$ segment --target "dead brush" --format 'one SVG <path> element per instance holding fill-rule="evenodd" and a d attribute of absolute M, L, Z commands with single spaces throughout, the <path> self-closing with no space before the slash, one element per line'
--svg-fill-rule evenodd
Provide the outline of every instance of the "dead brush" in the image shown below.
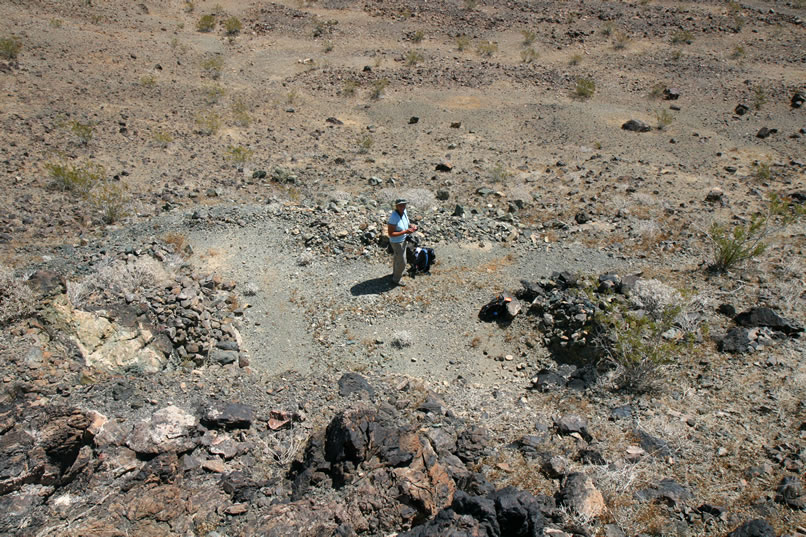
<path fill-rule="evenodd" d="M 184 257 L 188 257 L 188 246 L 187 237 L 185 234 L 176 232 L 170 232 L 162 236 L 162 241 L 166 244 L 172 246 L 174 253 L 178 254 Z"/>
<path fill-rule="evenodd" d="M 34 308 L 34 296 L 30 288 L 20 279 L 15 277 L 12 271 L 3 265 L 0 265 L 0 325 L 4 325 L 14 320 L 24 316 L 32 312 Z"/>

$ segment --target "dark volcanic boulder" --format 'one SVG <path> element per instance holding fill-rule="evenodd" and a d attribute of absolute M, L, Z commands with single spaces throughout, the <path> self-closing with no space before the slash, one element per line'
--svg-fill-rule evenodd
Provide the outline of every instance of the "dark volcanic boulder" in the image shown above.
<path fill-rule="evenodd" d="M 804 330 L 804 327 L 794 321 L 785 318 L 779 315 L 772 309 L 765 307 L 756 307 L 736 315 L 734 320 L 738 325 L 748 327 L 767 327 L 785 333 L 786 335 L 795 337 Z"/>
<path fill-rule="evenodd" d="M 733 531 L 728 533 L 728 537 L 776 537 L 776 532 L 769 523 L 762 519 L 755 519 L 744 523 Z"/>
<path fill-rule="evenodd" d="M 632 119 L 623 124 L 621 128 L 624 130 L 635 132 L 650 132 L 652 129 L 650 125 L 640 120 Z"/>

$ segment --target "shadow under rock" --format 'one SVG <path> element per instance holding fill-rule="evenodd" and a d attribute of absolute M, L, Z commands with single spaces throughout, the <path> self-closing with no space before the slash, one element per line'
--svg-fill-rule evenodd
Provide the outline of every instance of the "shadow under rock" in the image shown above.
<path fill-rule="evenodd" d="M 382 277 L 370 279 L 359 283 L 351 287 L 350 291 L 353 296 L 357 296 L 375 294 L 379 294 L 390 291 L 397 286 L 392 282 L 391 275 L 387 275 Z"/>

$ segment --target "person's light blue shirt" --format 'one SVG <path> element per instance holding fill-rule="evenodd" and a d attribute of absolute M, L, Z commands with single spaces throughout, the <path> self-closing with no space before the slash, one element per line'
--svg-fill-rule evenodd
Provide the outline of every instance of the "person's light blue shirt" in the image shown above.
<path fill-rule="evenodd" d="M 409 219 L 406 211 L 404 210 L 402 217 L 395 209 L 390 215 L 387 224 L 395 226 L 396 231 L 406 231 L 410 226 Z M 403 234 L 395 237 L 390 237 L 390 243 L 401 243 L 405 241 L 407 235 Z"/>

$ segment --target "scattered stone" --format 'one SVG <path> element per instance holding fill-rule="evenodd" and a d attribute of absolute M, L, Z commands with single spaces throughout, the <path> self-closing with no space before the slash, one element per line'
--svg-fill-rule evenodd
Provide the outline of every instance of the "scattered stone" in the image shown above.
<path fill-rule="evenodd" d="M 408 124 L 416 124 L 418 123 L 420 118 L 416 116 L 409 117 Z"/>
<path fill-rule="evenodd" d="M 435 166 L 435 170 L 441 172 L 451 172 L 453 168 L 453 165 L 449 163 L 445 162 L 441 163 L 440 163 Z"/>
<path fill-rule="evenodd" d="M 799 478 L 794 476 L 785 476 L 778 486 L 776 492 L 775 500 L 788 506 L 794 509 L 806 510 L 806 493 Z"/>
<path fill-rule="evenodd" d="M 727 303 L 723 303 L 717 308 L 717 312 L 727 317 L 733 318 L 736 314 L 735 306 Z"/>
<path fill-rule="evenodd" d="M 326 122 L 330 124 L 339 126 L 344 124 L 342 121 L 334 117 L 327 117 Z"/>
<path fill-rule="evenodd" d="M 633 432 L 638 439 L 641 447 L 649 454 L 658 457 L 668 457 L 672 455 L 671 449 L 667 442 L 662 439 L 651 435 L 640 429 L 635 429 Z"/>
<path fill-rule="evenodd" d="M 575 219 L 576 223 L 581 225 L 586 223 L 590 221 L 591 219 L 590 215 L 585 211 L 581 211 L 577 213 L 576 212 Z"/>
<path fill-rule="evenodd" d="M 198 443 L 192 438 L 192 434 L 198 422 L 194 416 L 175 406 L 170 406 L 157 411 L 147 420 L 137 425 L 127 439 L 126 445 L 134 451 L 141 454 L 157 454 L 167 452 L 183 453 L 191 451 Z"/>
<path fill-rule="evenodd" d="M 773 134 L 777 133 L 779 131 L 777 129 L 773 128 L 762 127 L 757 133 L 756 136 L 757 137 L 761 139 L 765 139 L 772 135 Z"/>
<path fill-rule="evenodd" d="M 558 495 L 558 500 L 560 504 L 569 508 L 578 514 L 585 517 L 594 518 L 599 516 L 606 511 L 606 506 L 601 492 L 596 489 L 590 477 L 580 473 L 572 473 L 567 477 L 563 486 Z"/>
<path fill-rule="evenodd" d="M 776 537 L 777 535 L 773 527 L 766 521 L 762 519 L 756 519 L 747 521 L 731 532 L 726 535 L 729 537 Z"/>
<path fill-rule="evenodd" d="M 680 96 L 679 90 L 675 88 L 665 88 L 663 94 L 664 100 L 678 100 Z"/>
<path fill-rule="evenodd" d="M 226 365 L 238 362 L 239 358 L 239 352 L 232 350 L 222 350 L 217 348 L 210 350 L 209 357 L 212 362 L 222 365 Z"/>
<path fill-rule="evenodd" d="M 587 421 L 579 415 L 569 414 L 554 419 L 554 425 L 559 435 L 566 435 L 579 434 L 586 442 L 590 442 L 593 439 L 587 428 Z"/>
<path fill-rule="evenodd" d="M 737 115 L 742 116 L 748 112 L 750 111 L 750 109 L 747 105 L 743 104 L 738 104 L 734 110 L 734 113 Z"/>
<path fill-rule="evenodd" d="M 450 128 L 454 128 L 457 129 L 461 127 L 462 123 L 460 122 L 453 122 L 450 124 Z"/>
<path fill-rule="evenodd" d="M 717 187 L 713 187 L 706 196 L 705 201 L 711 203 L 722 203 L 724 200 L 724 193 L 721 188 Z"/>
<path fill-rule="evenodd" d="M 686 501 L 692 499 L 693 495 L 684 487 L 675 482 L 674 480 L 666 478 L 662 480 L 656 485 L 638 491 L 635 495 L 639 501 L 644 501 L 663 500 L 673 507 L 677 507 Z"/>
<path fill-rule="evenodd" d="M 624 130 L 635 132 L 649 132 L 653 129 L 650 125 L 640 120 L 632 119 L 623 124 L 621 128 Z"/>
<path fill-rule="evenodd" d="M 801 108 L 806 101 L 806 95 L 800 92 L 796 92 L 791 99 L 791 108 Z"/>
<path fill-rule="evenodd" d="M 448 191 L 444 190 L 438 190 L 436 196 L 436 198 L 440 201 L 446 201 L 450 198 L 450 194 Z"/>
<path fill-rule="evenodd" d="M 348 372 L 343 375 L 338 381 L 339 389 L 339 395 L 342 397 L 347 397 L 353 394 L 360 394 L 362 398 L 365 396 L 373 400 L 375 394 L 374 390 L 365 378 L 358 373 Z"/>
<path fill-rule="evenodd" d="M 756 307 L 736 315 L 734 320 L 738 325 L 748 327 L 765 327 L 782 332 L 788 336 L 797 337 L 798 334 L 804 331 L 804 327 L 797 322 L 784 318 L 771 309 L 766 307 Z"/>
<path fill-rule="evenodd" d="M 254 412 L 252 408 L 246 405 L 238 403 L 231 403 L 227 404 L 221 404 L 207 410 L 201 422 L 207 427 L 217 429 L 219 428 L 230 429 L 236 428 L 241 429 L 248 429 L 254 421 Z"/>

